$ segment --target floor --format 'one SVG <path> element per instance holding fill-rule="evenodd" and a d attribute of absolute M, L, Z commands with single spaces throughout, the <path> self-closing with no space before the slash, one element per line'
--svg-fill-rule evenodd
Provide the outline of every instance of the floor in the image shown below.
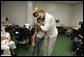
<path fill-rule="evenodd" d="M 67 36 L 62 34 L 61 36 L 61 34 L 59 35 L 58 36 L 53 49 L 53 56 L 75 56 L 72 54 L 71 43 L 72 43 L 70 37 Z M 20 47 L 16 49 L 16 54 L 19 56 L 32 56 L 31 52 L 32 54 L 32 51 L 31 46 L 26 46 L 28 47 Z M 43 47 L 42 45 L 41 50 L 40 56 L 43 56 Z M 42 44 L 43 44 L 43 43 L 42 42 Z"/>

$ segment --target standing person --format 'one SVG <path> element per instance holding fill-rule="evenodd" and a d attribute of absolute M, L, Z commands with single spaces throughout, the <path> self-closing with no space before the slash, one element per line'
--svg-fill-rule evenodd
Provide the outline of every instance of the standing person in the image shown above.
<path fill-rule="evenodd" d="M 38 18 L 43 19 L 44 19 L 44 26 L 39 24 L 38 22 L 38 27 L 39 25 L 43 32 L 44 31 L 45 32 L 44 45 L 44 56 L 51 56 L 52 54 L 53 48 L 58 34 L 58 30 L 57 30 L 55 21 L 53 16 L 50 14 L 46 12 L 45 13 L 42 9 L 38 9 L 38 7 L 33 14 L 36 18 L 37 16 L 37 20 Z"/>
<path fill-rule="evenodd" d="M 39 55 L 40 54 L 41 44 L 44 37 L 44 33 L 38 25 L 36 23 L 35 28 L 35 32 L 33 36 L 32 46 L 33 48 L 33 55 L 36 55 L 34 54 Z M 37 22 L 41 25 L 43 25 L 44 20 L 42 19 L 37 19 Z"/>
<path fill-rule="evenodd" d="M 36 43 L 37 51 L 37 55 L 41 54 L 40 53 L 41 46 L 42 42 L 42 40 L 44 37 L 44 31 L 42 31 L 42 30 L 37 24 L 37 28 L 36 39 Z M 37 21 L 40 25 L 44 25 L 43 22 L 44 24 L 44 20 L 42 19 L 37 19 Z"/>

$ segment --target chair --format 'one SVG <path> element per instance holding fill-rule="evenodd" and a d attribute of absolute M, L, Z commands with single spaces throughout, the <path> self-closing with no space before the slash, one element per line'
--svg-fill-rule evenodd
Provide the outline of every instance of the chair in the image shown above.
<path fill-rule="evenodd" d="M 28 44 L 30 36 L 30 30 L 29 30 L 25 28 L 16 28 L 15 31 L 16 29 L 15 34 L 16 46 L 19 47 L 20 46 L 24 46 L 28 47 Z"/>

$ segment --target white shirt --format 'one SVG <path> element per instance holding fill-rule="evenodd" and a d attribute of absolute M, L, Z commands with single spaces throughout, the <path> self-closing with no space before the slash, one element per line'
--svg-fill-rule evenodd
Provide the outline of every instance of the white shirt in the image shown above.
<path fill-rule="evenodd" d="M 52 38 L 58 35 L 58 30 L 57 30 L 55 21 L 53 16 L 48 13 L 45 13 L 46 16 L 45 17 L 44 26 L 40 25 L 41 29 L 46 32 L 46 34 L 49 38 L 53 39 Z"/>
<path fill-rule="evenodd" d="M 36 36 L 40 38 L 43 38 L 44 34 L 44 32 L 39 32 L 35 34 L 37 35 Z"/>

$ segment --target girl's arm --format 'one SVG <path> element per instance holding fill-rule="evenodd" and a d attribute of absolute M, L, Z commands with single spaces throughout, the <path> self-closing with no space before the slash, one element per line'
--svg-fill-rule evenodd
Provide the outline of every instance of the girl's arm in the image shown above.
<path fill-rule="evenodd" d="M 35 39 L 36 31 L 32 37 L 32 46 L 35 46 Z"/>

